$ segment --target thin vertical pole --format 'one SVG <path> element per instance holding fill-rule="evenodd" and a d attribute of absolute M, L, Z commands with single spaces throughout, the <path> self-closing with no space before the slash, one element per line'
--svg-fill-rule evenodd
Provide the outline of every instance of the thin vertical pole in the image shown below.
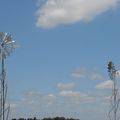
<path fill-rule="evenodd" d="M 116 74 L 115 76 L 116 72 L 115 70 L 113 73 L 113 83 L 114 81 L 113 85 L 113 89 L 114 99 L 113 97 L 114 101 L 114 120 L 116 120 L 116 111 L 117 113 L 116 109 L 117 111 L 116 104 L 117 104 L 116 99 L 116 76 L 115 78 Z"/>
<path fill-rule="evenodd" d="M 4 58 L 2 58 L 2 105 L 3 111 L 2 109 L 3 116 L 3 120 L 5 120 L 5 98 L 4 100 L 5 96 L 5 76 L 4 63 Z"/>
<path fill-rule="evenodd" d="M 2 90 L 3 86 L 2 88 L 3 79 L 2 72 L 0 74 L 1 81 L 0 79 L 0 98 L 1 96 L 0 101 L 0 120 L 2 120 L 2 116 L 3 118 L 2 114 L 3 116 L 3 108 L 2 110 L 3 106 L 3 94 Z"/>

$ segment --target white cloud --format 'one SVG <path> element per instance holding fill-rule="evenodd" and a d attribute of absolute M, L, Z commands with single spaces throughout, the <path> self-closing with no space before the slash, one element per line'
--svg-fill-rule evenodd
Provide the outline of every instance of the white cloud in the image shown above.
<path fill-rule="evenodd" d="M 71 97 L 75 97 L 82 96 L 80 97 L 86 96 L 86 95 L 79 92 L 71 91 L 61 91 L 60 94 L 60 96 Z"/>
<path fill-rule="evenodd" d="M 75 78 L 82 79 L 80 78 L 85 78 L 87 75 L 87 71 L 85 69 L 81 68 L 81 69 L 74 70 L 76 71 L 72 73 L 72 76 Z"/>
<path fill-rule="evenodd" d="M 87 93 L 84 93 L 80 91 L 67 90 L 63 90 L 58 93 L 56 93 L 56 95 L 52 93 L 46 94 L 40 92 L 34 91 L 29 91 L 24 94 L 23 95 L 21 100 L 18 100 L 18 99 L 12 102 L 11 113 L 11 118 L 12 120 L 13 116 L 16 118 L 20 118 L 21 116 L 26 118 L 35 116 L 38 118 L 49 117 L 60 116 L 77 118 L 81 118 L 81 115 L 83 113 L 85 114 L 90 112 L 95 114 L 99 113 L 97 110 L 99 107 L 99 103 L 101 102 L 103 102 L 103 100 L 99 101 L 100 100 L 96 101 L 98 98 L 94 97 L 92 97 L 96 95 L 91 95 Z M 96 108 L 95 111 L 97 112 L 93 112 L 94 108 Z M 105 110 L 102 106 L 102 111 Z M 93 120 L 92 118 L 89 120 Z M 103 113 L 102 115 L 100 114 L 102 117 Z M 81 114 L 79 114 L 80 112 Z M 98 120 L 100 120 L 99 118 Z"/>
<path fill-rule="evenodd" d="M 28 103 L 34 104 L 32 103 L 38 104 L 40 102 L 44 103 L 44 101 L 46 105 L 47 102 L 53 102 L 55 98 L 55 95 L 52 94 L 44 95 L 39 92 L 29 91 L 31 92 L 27 92 L 24 96 L 25 101 L 28 105 Z"/>
<path fill-rule="evenodd" d="M 46 0 L 43 4 L 37 11 L 37 17 L 38 15 L 36 26 L 39 27 L 48 28 L 57 26 L 61 24 L 68 24 L 75 23 L 81 21 L 89 21 L 93 19 L 98 15 L 110 9 L 115 7 L 118 1 L 119 0 Z"/>
<path fill-rule="evenodd" d="M 68 90 L 70 91 L 61 91 L 59 94 L 60 96 L 69 98 L 69 100 L 71 100 L 75 103 L 84 103 L 82 102 L 86 103 L 91 102 L 94 100 L 94 97 L 92 97 L 86 94 L 82 93 L 78 91 L 74 91 Z"/>
<path fill-rule="evenodd" d="M 111 89 L 113 84 L 113 81 L 109 80 L 108 80 L 106 81 L 105 81 L 99 84 L 94 88 L 98 89 Z"/>
<path fill-rule="evenodd" d="M 88 79 L 93 80 L 103 80 L 103 76 L 99 73 L 92 70 L 91 71 L 89 70 L 83 69 L 85 68 L 79 68 L 81 69 L 77 69 L 71 74 L 72 76 L 73 77 L 77 79 L 87 79 L 90 80 Z"/>
<path fill-rule="evenodd" d="M 101 75 L 98 73 L 94 73 L 91 75 L 91 79 L 94 80 L 102 80 L 103 79 L 102 75 Z"/>
<path fill-rule="evenodd" d="M 12 117 L 15 116 L 18 117 L 24 116 L 25 117 L 30 117 L 31 115 L 34 116 L 38 116 L 40 111 L 41 113 L 47 109 L 49 108 L 49 111 L 53 105 L 54 107 L 54 105 L 56 102 L 56 96 L 53 94 L 52 93 L 48 94 L 41 94 L 40 92 L 34 91 L 29 91 L 25 93 L 24 93 L 22 97 L 21 98 L 21 99 L 13 101 L 11 105 L 11 111 L 12 111 L 11 113 Z M 16 115 L 16 113 L 18 113 L 20 114 L 17 114 L 17 116 Z"/>
<path fill-rule="evenodd" d="M 74 88 L 75 86 L 75 84 L 73 83 L 68 83 L 66 84 L 62 83 L 58 83 L 58 85 L 57 85 L 60 90 L 70 90 Z"/>
<path fill-rule="evenodd" d="M 23 116 L 30 117 L 29 115 L 32 115 L 37 116 L 38 113 L 38 116 L 40 111 L 42 113 L 47 111 L 50 113 L 48 114 L 58 113 L 59 116 L 59 111 L 61 111 L 61 113 L 64 113 L 66 111 L 73 112 L 75 110 L 69 110 L 68 107 L 74 108 L 79 107 L 75 105 L 79 104 L 93 102 L 94 98 L 84 93 L 82 93 L 79 91 L 63 90 L 65 91 L 61 91 L 58 95 L 51 94 L 53 93 L 47 94 L 42 94 L 38 92 L 31 91 L 27 92 L 24 94 L 22 99 L 18 101 L 18 100 L 13 102 L 11 105 L 11 111 L 13 112 L 12 115 L 15 116 L 16 116 L 16 113 L 22 113 L 19 115 L 17 115 L 17 117 Z M 25 111 L 29 111 L 29 113 L 23 112 Z M 63 112 L 61 110 L 61 109 L 65 111 Z"/>

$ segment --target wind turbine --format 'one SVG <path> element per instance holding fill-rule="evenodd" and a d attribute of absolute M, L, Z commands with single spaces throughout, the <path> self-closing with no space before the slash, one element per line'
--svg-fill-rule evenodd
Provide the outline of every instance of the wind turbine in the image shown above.
<path fill-rule="evenodd" d="M 6 77 L 5 62 L 5 61 L 8 55 L 9 56 L 11 54 L 16 47 L 16 43 L 15 42 L 12 38 L 11 34 L 4 32 L 0 32 L 0 61 L 1 67 L 0 82 L 0 120 L 8 120 L 9 113 L 10 109 L 10 105 L 7 105 L 6 102 L 7 93 L 7 89 L 8 85 L 7 87 Z"/>
<path fill-rule="evenodd" d="M 109 76 L 113 84 L 112 86 L 112 90 L 111 103 L 111 108 L 109 112 L 109 116 L 110 120 L 118 120 L 117 114 L 119 106 L 120 98 L 118 96 L 119 93 L 117 85 L 116 77 L 119 72 L 120 71 L 116 69 L 114 64 L 110 61 L 108 64 L 108 70 Z"/>

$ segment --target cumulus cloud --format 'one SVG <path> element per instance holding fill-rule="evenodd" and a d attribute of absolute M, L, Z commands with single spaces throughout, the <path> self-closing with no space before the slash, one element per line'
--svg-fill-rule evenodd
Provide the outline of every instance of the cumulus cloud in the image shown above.
<path fill-rule="evenodd" d="M 82 97 L 87 95 L 80 93 L 82 92 L 69 91 L 61 91 L 60 94 L 60 96 L 71 97 L 76 97 L 81 96 Z"/>
<path fill-rule="evenodd" d="M 68 83 L 66 84 L 62 83 L 58 83 L 58 85 L 57 85 L 60 90 L 70 90 L 74 88 L 75 86 L 75 84 L 73 83 Z"/>
<path fill-rule="evenodd" d="M 53 103 L 56 98 L 56 96 L 52 94 L 44 95 L 39 92 L 33 91 L 29 91 L 28 93 L 27 91 L 21 100 L 24 104 L 29 104 L 38 105 L 36 104 L 40 105 L 40 101 L 42 105 L 43 104 L 45 103 L 47 106 L 47 102 L 49 105 L 49 103 Z"/>
<path fill-rule="evenodd" d="M 82 102 L 86 103 L 87 102 L 88 103 L 94 101 L 94 97 L 92 97 L 84 93 L 79 92 L 81 91 L 75 91 L 70 90 L 66 91 L 61 91 L 59 94 L 60 96 L 69 98 L 69 100 L 71 100 L 75 103 L 84 103 Z"/>
<path fill-rule="evenodd" d="M 74 71 L 71 75 L 75 78 L 81 79 L 86 77 L 87 76 L 87 72 L 86 69 L 80 68 L 82 69 L 78 69 Z"/>
<path fill-rule="evenodd" d="M 102 75 L 101 75 L 98 73 L 94 73 L 91 75 L 91 79 L 94 80 L 102 80 L 103 79 Z"/>
<path fill-rule="evenodd" d="M 51 93 L 47 94 L 41 94 L 40 92 L 34 91 L 29 91 L 23 94 L 22 99 L 12 102 L 11 106 L 11 110 L 12 114 L 11 115 L 19 118 L 19 117 L 23 116 L 27 117 L 34 116 L 41 116 L 45 117 L 44 114 L 46 114 L 50 116 L 51 115 L 55 114 L 55 116 L 63 115 L 67 114 L 67 112 L 70 114 L 76 113 L 77 112 L 76 109 L 80 109 L 79 105 L 84 104 L 88 104 L 94 101 L 94 97 L 88 95 L 88 94 L 80 92 L 80 91 L 67 90 L 64 90 L 60 91 L 55 95 Z M 16 113 L 20 113 L 16 115 Z"/>
<path fill-rule="evenodd" d="M 49 110 L 51 110 L 51 107 L 54 106 L 55 102 L 56 104 L 56 99 L 57 99 L 55 95 L 51 93 L 49 94 L 45 94 L 35 91 L 27 91 L 29 92 L 25 92 L 21 97 L 21 99 L 17 100 L 16 99 L 13 103 L 12 101 L 11 108 L 11 117 L 13 117 L 14 116 L 20 118 L 18 117 L 25 116 L 23 117 L 38 116 L 39 114 L 40 111 L 41 113 L 46 111 L 49 107 Z M 20 113 L 18 114 L 16 116 L 16 113 Z"/>
<path fill-rule="evenodd" d="M 118 1 L 119 0 L 43 0 L 46 2 L 43 2 L 42 6 L 38 9 L 36 13 L 38 18 L 37 19 L 36 26 L 38 27 L 49 28 L 57 26 L 61 24 L 68 24 L 75 23 L 81 21 L 89 21 L 93 19 L 98 15 L 110 9 L 115 7 Z"/>
<path fill-rule="evenodd" d="M 72 76 L 73 77 L 77 79 L 84 79 L 97 80 L 103 80 L 103 77 L 100 73 L 92 71 L 93 70 L 90 71 L 83 68 L 79 68 L 81 69 L 77 69 L 71 74 Z"/>
<path fill-rule="evenodd" d="M 106 81 L 105 81 L 99 84 L 94 88 L 98 89 L 111 89 L 113 85 L 113 81 L 109 80 L 108 80 Z"/>

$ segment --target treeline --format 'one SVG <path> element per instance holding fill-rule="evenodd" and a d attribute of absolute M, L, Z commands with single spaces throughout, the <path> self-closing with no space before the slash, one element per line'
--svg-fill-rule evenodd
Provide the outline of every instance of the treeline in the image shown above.
<path fill-rule="evenodd" d="M 35 117 L 33 118 L 26 118 L 28 119 L 24 118 L 20 118 L 18 119 L 14 118 L 11 120 L 80 120 L 78 119 L 71 118 L 59 117 L 53 117 L 55 118 L 47 117 L 42 119 L 38 119 Z"/>
<path fill-rule="evenodd" d="M 78 119 L 69 118 L 61 117 L 55 117 L 53 118 L 44 118 L 41 120 L 80 120 Z"/>
<path fill-rule="evenodd" d="M 41 119 L 36 119 L 36 117 L 32 118 L 26 118 L 28 119 L 24 118 L 20 118 L 18 119 L 16 118 L 11 119 L 13 120 L 39 120 Z"/>

